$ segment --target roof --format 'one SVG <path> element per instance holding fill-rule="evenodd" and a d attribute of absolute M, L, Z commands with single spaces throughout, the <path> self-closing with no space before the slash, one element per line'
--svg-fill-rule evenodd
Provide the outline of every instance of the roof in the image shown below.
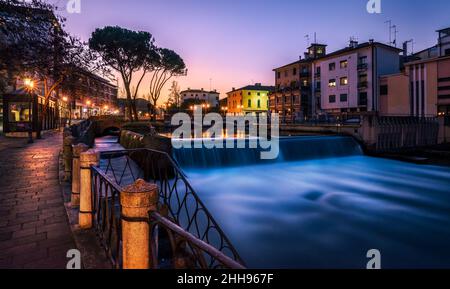
<path fill-rule="evenodd" d="M 273 69 L 273 71 L 287 67 L 292 65 L 297 64 L 305 63 L 321 59 L 324 59 L 338 55 L 350 52 L 356 50 L 364 48 L 369 47 L 372 45 L 379 46 L 399 52 L 401 52 L 404 50 L 389 45 L 378 42 L 367 42 L 359 44 L 355 47 L 347 47 L 316 58 L 307 59 L 307 58 L 299 60 L 296 61 L 286 65 Z M 326 45 L 322 45 L 320 46 L 324 46 Z"/>
<path fill-rule="evenodd" d="M 187 90 L 181 91 L 180 94 L 185 93 L 203 93 L 216 94 L 220 94 L 219 92 L 215 91 L 209 91 L 198 89 L 189 89 Z"/>
<path fill-rule="evenodd" d="M 265 91 L 269 91 L 269 92 L 274 90 L 275 88 L 274 86 L 270 86 L 254 85 L 249 85 L 242 87 L 238 89 L 233 90 L 229 92 L 227 92 L 227 94 L 230 93 L 243 90 L 248 90 Z"/>
<path fill-rule="evenodd" d="M 448 27 L 446 28 L 440 29 L 435 32 L 445 32 L 450 31 L 450 27 Z"/>
<path fill-rule="evenodd" d="M 324 59 L 351 52 L 357 50 L 373 46 L 378 46 L 398 52 L 402 52 L 403 50 L 383 43 L 377 42 L 366 42 L 364 43 L 358 44 L 357 46 L 353 47 L 347 47 L 333 52 L 323 56 L 316 58 L 316 60 Z"/>
<path fill-rule="evenodd" d="M 404 63 L 405 66 L 407 66 L 424 63 L 433 62 L 437 61 L 442 60 L 450 59 L 450 56 L 440 56 L 442 57 L 435 56 L 437 57 L 432 57 L 424 59 L 420 59 Z"/>

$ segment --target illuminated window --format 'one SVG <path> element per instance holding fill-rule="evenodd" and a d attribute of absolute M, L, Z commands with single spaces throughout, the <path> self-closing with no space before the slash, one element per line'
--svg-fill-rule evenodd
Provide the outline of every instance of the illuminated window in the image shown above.
<path fill-rule="evenodd" d="M 336 80 L 334 79 L 330 79 L 329 81 L 329 85 L 327 86 L 332 87 L 336 87 Z"/>
<path fill-rule="evenodd" d="M 348 78 L 347 77 L 344 77 L 340 78 L 340 85 L 342 85 L 343 86 L 348 84 Z"/>
<path fill-rule="evenodd" d="M 346 60 L 344 60 L 340 62 L 340 68 L 343 69 L 347 68 L 348 66 L 348 61 Z"/>

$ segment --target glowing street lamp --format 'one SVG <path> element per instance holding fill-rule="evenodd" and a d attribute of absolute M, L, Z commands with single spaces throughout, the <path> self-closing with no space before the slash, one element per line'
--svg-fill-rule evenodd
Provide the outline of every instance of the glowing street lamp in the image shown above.
<path fill-rule="evenodd" d="M 29 91 L 33 90 L 35 85 L 33 80 L 28 78 L 26 79 L 24 79 L 24 84 Z"/>
<path fill-rule="evenodd" d="M 28 137 L 29 137 L 28 143 L 33 143 L 33 139 L 32 135 L 33 131 L 32 112 L 31 114 L 33 104 L 31 91 L 32 92 L 33 90 L 35 85 L 33 80 L 28 78 L 24 79 L 24 84 L 29 94 L 30 100 L 29 108 L 28 113 L 28 119 L 30 127 L 30 129 L 28 133 Z"/>
<path fill-rule="evenodd" d="M 68 98 L 64 96 L 63 99 L 62 97 L 63 102 L 68 102 Z"/>

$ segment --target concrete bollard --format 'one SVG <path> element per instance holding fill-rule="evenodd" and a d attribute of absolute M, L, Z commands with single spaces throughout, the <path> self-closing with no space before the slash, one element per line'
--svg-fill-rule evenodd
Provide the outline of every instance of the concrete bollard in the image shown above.
<path fill-rule="evenodd" d="M 66 136 L 63 140 L 63 151 L 64 171 L 64 181 L 68 182 L 71 178 L 72 172 L 72 157 L 73 159 L 72 146 L 76 139 L 72 136 Z"/>
<path fill-rule="evenodd" d="M 84 229 L 88 229 L 92 228 L 92 215 L 93 211 L 92 196 L 92 190 L 91 167 L 93 165 L 98 165 L 100 157 L 98 152 L 94 150 L 89 150 L 80 154 L 80 201 L 79 224 L 80 228 Z"/>
<path fill-rule="evenodd" d="M 84 144 L 73 145 L 73 155 L 72 176 L 72 184 L 71 201 L 71 205 L 74 207 L 79 206 L 80 202 L 80 154 L 89 150 L 88 146 Z"/>
<path fill-rule="evenodd" d="M 120 201 L 122 209 L 122 233 L 123 269 L 147 269 L 151 268 L 149 239 L 150 237 L 148 218 L 149 211 L 156 211 L 159 197 L 157 185 L 148 183 L 139 178 L 135 183 L 124 188 L 121 192 L 120 197 Z"/>

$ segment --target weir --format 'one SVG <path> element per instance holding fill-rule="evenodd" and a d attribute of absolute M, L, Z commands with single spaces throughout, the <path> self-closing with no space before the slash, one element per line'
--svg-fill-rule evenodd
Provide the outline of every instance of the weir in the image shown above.
<path fill-rule="evenodd" d="M 287 162 L 294 161 L 340 157 L 362 155 L 362 150 L 358 143 L 351 137 L 343 136 L 305 136 L 301 137 L 288 137 L 279 139 L 279 154 L 277 158 L 273 160 L 261 160 L 261 151 L 268 151 L 261 148 L 249 148 L 249 142 L 247 139 L 245 148 L 237 148 L 236 139 L 234 148 L 226 148 L 224 139 L 224 148 L 214 148 L 210 149 L 202 148 L 194 148 L 193 144 L 190 148 L 173 149 L 173 156 L 180 166 L 184 168 L 211 168 L 241 166 Z"/>

